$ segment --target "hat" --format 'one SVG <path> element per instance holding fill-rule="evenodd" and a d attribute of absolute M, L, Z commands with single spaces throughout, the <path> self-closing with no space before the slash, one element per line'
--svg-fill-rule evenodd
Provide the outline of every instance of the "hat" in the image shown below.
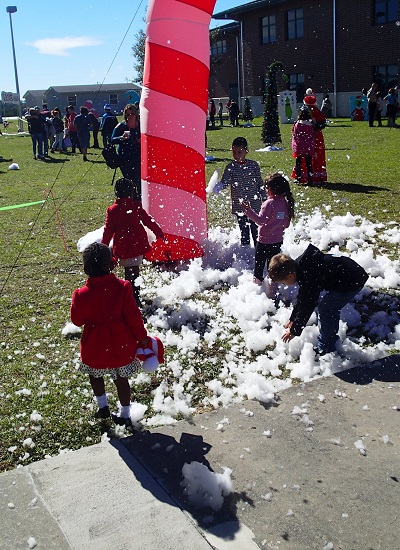
<path fill-rule="evenodd" d="M 104 110 L 111 110 L 111 108 L 110 104 L 105 104 L 104 106 Z"/>
<path fill-rule="evenodd" d="M 306 95 L 304 98 L 303 103 L 306 105 L 311 106 L 316 104 L 316 97 L 311 89 L 311 93 Z M 307 92 L 309 91 L 308 89 Z"/>
<path fill-rule="evenodd" d="M 40 107 L 39 106 L 35 106 L 34 109 L 35 110 L 40 110 Z"/>
<path fill-rule="evenodd" d="M 142 348 L 138 348 L 136 353 L 136 357 L 142 362 L 142 369 L 146 372 L 154 372 L 160 364 L 164 363 L 164 347 L 161 341 L 158 337 L 153 337 L 149 336 L 149 340 L 147 346 Z"/>

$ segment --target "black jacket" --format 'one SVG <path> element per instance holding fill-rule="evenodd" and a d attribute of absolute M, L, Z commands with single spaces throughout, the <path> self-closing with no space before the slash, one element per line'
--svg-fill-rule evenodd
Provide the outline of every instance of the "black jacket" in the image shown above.
<path fill-rule="evenodd" d="M 320 292 L 324 290 L 331 290 L 344 293 L 362 289 L 369 276 L 362 267 L 349 257 L 322 253 L 318 248 L 310 244 L 302 255 L 295 260 L 297 265 L 296 278 L 299 288 L 297 300 L 290 318 L 293 324 L 289 331 L 296 336 L 300 335 L 316 306 L 319 298 Z"/>

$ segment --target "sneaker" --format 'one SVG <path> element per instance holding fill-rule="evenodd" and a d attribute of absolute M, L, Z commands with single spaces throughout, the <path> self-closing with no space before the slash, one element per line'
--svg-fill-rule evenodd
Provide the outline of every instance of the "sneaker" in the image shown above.
<path fill-rule="evenodd" d="M 130 418 L 125 418 L 121 417 L 116 414 L 112 414 L 111 417 L 114 423 L 119 426 L 124 426 L 127 428 L 132 428 L 132 423 Z"/>
<path fill-rule="evenodd" d="M 110 411 L 108 406 L 104 406 L 106 407 L 99 408 L 97 412 L 93 416 L 97 419 L 105 419 L 110 417 L 111 416 Z"/>

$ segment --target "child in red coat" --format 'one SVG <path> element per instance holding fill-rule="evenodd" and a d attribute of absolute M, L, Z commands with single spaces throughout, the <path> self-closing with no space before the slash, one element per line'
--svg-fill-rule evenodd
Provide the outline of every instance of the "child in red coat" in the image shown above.
<path fill-rule="evenodd" d="M 140 201 L 135 201 L 131 198 L 134 190 L 133 181 L 122 177 L 115 183 L 115 193 L 117 198 L 114 204 L 107 208 L 105 225 L 101 243 L 108 245 L 113 237 L 113 254 L 125 269 L 125 279 L 131 282 L 137 304 L 140 308 L 140 288 L 135 282 L 139 275 L 139 267 L 143 261 L 143 257 L 151 248 L 144 226 L 148 227 L 158 238 L 164 238 L 163 231 L 151 216 L 144 210 Z"/>
<path fill-rule="evenodd" d="M 84 326 L 80 347 L 81 357 L 80 371 L 88 374 L 99 408 L 95 414 L 95 418 L 104 419 L 110 417 L 103 375 L 109 373 L 116 386 L 121 407 L 120 416 L 112 415 L 114 422 L 120 425 L 130 426 L 130 386 L 127 378 L 141 367 L 136 355 L 138 346 L 145 347 L 148 343 L 148 336 L 140 311 L 135 302 L 130 283 L 116 277 L 111 271 L 113 265 L 111 251 L 105 244 L 93 243 L 83 251 L 84 272 L 89 276 L 84 287 L 74 290 L 70 313 L 72 322 L 78 326 Z"/>

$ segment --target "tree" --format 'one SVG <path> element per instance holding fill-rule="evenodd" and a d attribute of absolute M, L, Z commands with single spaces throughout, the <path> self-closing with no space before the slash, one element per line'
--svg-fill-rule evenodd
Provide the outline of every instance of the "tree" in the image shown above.
<path fill-rule="evenodd" d="M 132 47 L 132 53 L 135 59 L 135 62 L 133 66 L 137 74 L 136 82 L 142 84 L 143 82 L 144 65 L 145 57 L 145 48 L 146 34 L 144 30 L 140 29 L 135 35 L 135 39 L 136 41 Z"/>
<path fill-rule="evenodd" d="M 245 100 L 243 111 L 243 120 L 247 122 L 250 121 L 252 121 L 254 117 L 251 107 L 250 101 L 248 97 L 246 97 Z"/>
<path fill-rule="evenodd" d="M 264 98 L 264 117 L 262 127 L 262 141 L 267 145 L 273 145 L 276 143 L 281 143 L 281 137 L 279 125 L 278 104 L 277 77 L 277 71 L 283 71 L 283 63 L 276 61 L 269 66 L 267 74 Z M 283 80 L 287 79 L 286 75 L 283 75 Z"/>

